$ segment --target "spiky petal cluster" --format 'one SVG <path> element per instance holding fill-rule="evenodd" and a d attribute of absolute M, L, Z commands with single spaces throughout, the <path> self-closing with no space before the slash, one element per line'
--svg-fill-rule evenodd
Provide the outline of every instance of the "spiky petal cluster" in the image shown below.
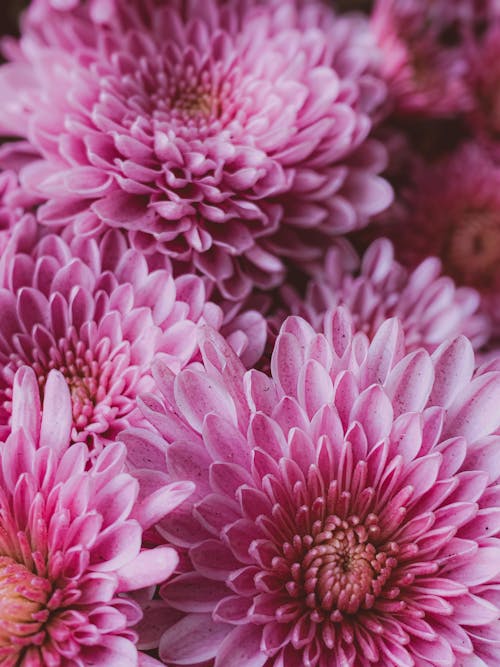
<path fill-rule="evenodd" d="M 14 385 L 12 431 L 7 440 L 0 444 L 0 663 L 6 667 L 21 665 L 67 667 L 78 665 L 106 665 L 110 667 L 136 667 L 141 664 L 136 646 L 136 634 L 132 627 L 141 617 L 140 607 L 123 593 L 155 584 L 171 574 L 178 561 L 177 553 L 167 546 L 141 552 L 142 531 L 192 491 L 189 483 L 180 484 L 140 490 L 137 479 L 124 471 L 126 451 L 122 443 L 111 444 L 89 467 L 87 447 L 82 443 L 70 446 L 72 411 L 69 393 L 64 377 L 54 370 L 47 379 L 42 412 L 36 377 L 32 369 L 24 368 L 17 373 Z"/>
<path fill-rule="evenodd" d="M 300 315 L 310 322 L 317 332 L 321 330 L 326 311 L 339 305 L 346 305 L 351 312 L 356 330 L 364 331 L 371 339 L 385 319 L 396 316 L 400 319 L 405 335 L 405 343 L 408 351 L 421 347 L 432 353 L 445 339 L 465 333 L 477 349 L 488 340 L 491 326 L 487 317 L 477 312 L 480 304 L 480 295 L 474 289 L 462 287 L 456 289 L 451 277 L 441 275 L 441 261 L 435 257 L 427 257 L 412 273 L 395 260 L 392 243 L 387 239 L 378 239 L 372 243 L 360 259 L 353 247 L 345 240 L 339 241 L 329 250 L 324 264 L 309 282 L 303 297 L 288 285 L 282 287 L 281 294 L 287 308 L 277 316 L 284 319 L 283 313 Z"/>
<path fill-rule="evenodd" d="M 386 165 L 383 147 L 367 138 L 372 126 L 371 116 L 384 97 L 385 86 L 374 74 L 377 56 L 365 18 L 336 17 L 331 8 L 320 0 L 227 1 L 198 0 L 157 3 L 149 0 L 140 3 L 123 1 L 106 27 L 92 21 L 86 9 L 58 14 L 57 20 L 26 20 L 19 46 L 11 49 L 12 62 L 0 69 L 0 128 L 6 133 L 27 137 L 43 158 L 21 171 L 24 187 L 48 201 L 39 211 L 39 220 L 46 225 L 74 224 L 77 233 L 96 233 L 107 225 L 128 229 L 133 244 L 145 253 L 157 249 L 173 257 L 192 262 L 198 270 L 216 280 L 224 296 L 237 301 L 248 294 L 254 284 L 265 289 L 282 281 L 284 268 L 278 254 L 303 257 L 320 249 L 311 245 L 311 230 L 331 236 L 365 225 L 370 217 L 387 206 L 392 197 L 390 186 L 376 175 Z"/>
<path fill-rule="evenodd" d="M 179 370 L 197 351 L 196 330 L 199 322 L 208 322 L 219 328 L 222 323 L 222 311 L 207 300 L 201 278 L 187 274 L 174 280 L 168 266 L 152 267 L 138 251 L 127 249 L 123 236 L 114 231 L 108 232 L 101 241 L 75 239 L 70 245 L 52 233 L 38 240 L 38 231 L 32 220 L 26 219 L 16 228 L 16 232 L 0 263 L 2 275 L 0 333 L 0 421 L 2 432 L 8 432 L 11 409 L 12 383 L 16 369 L 24 363 L 33 367 L 43 389 L 49 370 L 56 367 L 64 375 L 71 390 L 73 413 L 72 440 L 93 442 L 94 446 L 112 439 L 127 425 L 134 424 L 138 417 L 135 402 L 137 394 L 151 389 L 153 381 L 149 370 L 154 354 L 161 354 L 170 367 Z M 233 323 L 235 343 L 240 350 L 252 353 L 264 345 L 265 327 L 262 317 L 249 313 L 243 323 L 252 328 L 253 341 L 236 326 L 241 319 Z"/>
<path fill-rule="evenodd" d="M 463 43 L 460 25 L 470 19 L 473 4 L 468 0 L 457 0 L 453 3 L 446 0 L 377 0 L 372 15 L 372 26 L 384 55 L 382 69 L 388 83 L 390 101 L 397 112 L 404 114 L 419 114 L 432 117 L 445 116 L 471 109 L 472 103 L 467 80 L 468 68 L 467 53 Z"/>
<path fill-rule="evenodd" d="M 476 144 L 469 143 L 462 146 L 454 152 L 432 165 L 426 165 L 415 178 L 405 223 L 394 229 L 394 237 L 398 255 L 405 263 L 414 266 L 430 255 L 438 256 L 442 262 L 444 273 L 452 277 L 458 285 L 473 287 L 481 294 L 484 310 L 492 317 L 496 330 L 500 330 L 500 169 L 485 151 Z"/>
<path fill-rule="evenodd" d="M 158 526 L 164 537 L 188 550 L 192 570 L 178 576 L 160 589 L 168 610 L 155 616 L 167 626 L 160 642 L 160 654 L 167 664 L 192 664 L 214 659 L 216 666 L 317 667 L 423 666 L 494 665 L 500 660 L 499 608 L 500 539 L 498 436 L 491 435 L 499 427 L 500 374 L 493 371 L 473 380 L 474 356 L 469 342 L 462 336 L 441 346 L 432 356 L 421 349 L 405 356 L 402 330 L 397 320 L 386 320 L 370 343 L 364 333 L 352 334 L 352 320 L 342 308 L 328 317 L 321 335 L 298 316 L 287 319 L 275 344 L 270 377 L 255 370 L 247 372 L 222 339 L 208 329 L 201 344 L 204 365 L 183 370 L 175 377 L 159 364 L 157 377 L 164 404 L 151 395 L 143 400 L 144 412 L 163 434 L 168 473 L 172 479 L 190 479 L 197 485 L 194 495 Z M 161 443 L 146 432 L 129 445 L 132 455 L 161 460 Z"/>

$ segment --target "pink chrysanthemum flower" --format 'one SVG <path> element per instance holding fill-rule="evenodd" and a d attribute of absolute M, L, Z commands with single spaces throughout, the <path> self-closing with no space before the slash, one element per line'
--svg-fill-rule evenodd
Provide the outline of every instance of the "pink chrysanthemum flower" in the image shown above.
<path fill-rule="evenodd" d="M 155 625 L 165 624 L 159 654 L 166 663 L 186 665 L 215 660 L 215 667 L 371 667 L 498 665 L 500 660 L 500 591 L 499 437 L 490 435 L 500 426 L 500 372 L 491 372 L 473 380 L 474 353 L 465 336 L 442 344 L 431 357 L 423 348 L 405 356 L 403 331 L 396 319 L 384 321 L 371 343 L 363 333 L 352 334 L 352 322 L 346 310 L 338 309 L 325 318 L 325 334 L 318 334 L 302 318 L 290 317 L 283 325 L 272 357 L 271 376 L 244 368 L 218 334 L 206 329 L 201 345 L 204 365 L 182 370 L 176 377 L 158 362 L 156 375 L 164 403 L 154 396 L 144 396 L 143 410 L 164 436 L 167 472 L 173 480 L 190 479 L 197 485 L 194 494 L 156 527 L 166 539 L 188 550 L 191 569 L 161 587 L 165 610 L 155 609 Z M 159 457 L 162 443 L 146 432 L 129 445 L 133 456 Z"/>
<path fill-rule="evenodd" d="M 431 353 L 447 338 L 465 334 L 477 349 L 486 342 L 490 333 L 490 323 L 487 317 L 478 313 L 480 295 L 476 290 L 464 287 L 456 288 L 452 279 L 441 274 L 441 261 L 435 257 L 428 257 L 412 273 L 395 260 L 393 247 L 389 239 L 378 239 L 371 244 L 361 260 L 349 242 L 340 240 L 329 250 L 324 265 L 315 271 L 303 297 L 290 286 L 286 285 L 281 289 L 281 298 L 286 307 L 277 316 L 281 323 L 287 314 L 301 315 L 318 331 L 322 330 L 324 316 L 327 310 L 340 305 L 346 305 L 351 312 L 356 330 L 364 331 L 371 339 L 385 319 L 396 316 L 400 319 L 405 335 L 405 344 L 408 351 L 422 347 Z"/>
<path fill-rule="evenodd" d="M 471 123 L 475 131 L 484 142 L 494 149 L 498 157 L 500 151 L 496 145 L 500 137 L 500 37 L 500 11 L 498 11 L 496 19 L 486 23 L 487 29 L 482 39 L 474 41 L 471 56 L 471 67 L 470 76 L 472 92 L 474 96 L 474 105 L 470 114 Z"/>
<path fill-rule="evenodd" d="M 372 26 L 384 56 L 382 70 L 388 83 L 390 101 L 398 113 L 422 114 L 428 116 L 444 116 L 465 111 L 471 107 L 471 99 L 467 84 L 468 63 L 460 29 L 461 23 L 470 20 L 473 9 L 470 0 L 377 0 L 372 15 Z"/>
<path fill-rule="evenodd" d="M 112 667 L 135 667 L 148 664 L 147 655 L 142 662 L 136 647 L 136 633 L 132 628 L 141 618 L 140 606 L 123 593 L 155 584 L 171 574 L 179 561 L 176 552 L 167 546 L 141 552 L 142 530 L 184 499 L 193 489 L 189 482 L 156 489 L 154 493 L 140 491 L 138 481 L 124 470 L 126 451 L 121 443 L 112 444 L 88 467 L 88 450 L 83 442 L 70 446 L 72 414 L 69 392 L 64 378 L 54 370 L 47 379 L 42 413 L 36 374 L 26 367 L 18 371 L 14 384 L 12 431 L 7 440 L 0 445 L 0 663 L 5 667 L 71 667 L 89 665 Z"/>
<path fill-rule="evenodd" d="M 28 16 L 20 43 L 8 49 L 12 62 L 0 69 L 0 127 L 5 133 L 27 137 L 43 158 L 20 172 L 24 187 L 49 201 L 39 209 L 39 220 L 46 225 L 75 224 L 76 234 L 95 234 L 108 225 L 128 229 L 133 245 L 144 252 L 160 251 L 189 263 L 216 281 L 224 297 L 238 300 L 247 296 L 254 284 L 267 289 L 282 281 L 284 270 L 279 254 L 305 259 L 306 253 L 319 253 L 319 244 L 310 243 L 316 234 L 339 234 L 365 225 L 371 216 L 389 205 L 392 195 L 389 185 L 377 175 L 385 165 L 384 147 L 370 139 L 371 117 L 384 98 L 385 86 L 375 74 L 377 55 L 365 17 L 337 17 L 323 0 L 260 0 L 131 2 L 123 0 L 107 26 L 93 23 L 86 8 L 38 22 Z"/>
<path fill-rule="evenodd" d="M 409 196 L 408 219 L 393 230 L 398 257 L 413 267 L 429 255 L 436 255 L 441 259 L 444 272 L 453 278 L 457 284 L 475 288 L 482 296 L 484 310 L 491 316 L 496 329 L 500 332 L 500 169 L 477 144 L 466 144 L 446 158 L 433 165 L 427 165 L 416 178 Z"/>
<path fill-rule="evenodd" d="M 127 249 L 123 236 L 114 231 L 108 232 L 101 241 L 75 239 L 70 245 L 51 233 L 37 240 L 38 229 L 28 217 L 18 228 L 0 263 L 3 286 L 0 290 L 0 432 L 7 433 L 11 413 L 11 396 L 14 373 L 23 364 L 32 365 L 43 388 L 50 369 L 56 368 L 62 372 L 71 390 L 73 413 L 72 440 L 101 444 L 113 438 L 125 427 L 135 423 L 139 417 L 135 402 L 137 394 L 151 389 L 154 384 L 149 370 L 154 354 L 159 354 L 177 371 L 197 353 L 196 330 L 199 322 L 210 323 L 219 329 L 222 325 L 222 313 L 219 307 L 207 301 L 202 278 L 187 274 L 174 280 L 170 270 L 164 266 L 150 267 L 139 251 Z M 251 364 L 259 355 L 265 340 L 265 322 L 257 313 L 243 313 L 232 325 L 230 339 Z M 240 328 L 247 326 L 252 339 Z"/>

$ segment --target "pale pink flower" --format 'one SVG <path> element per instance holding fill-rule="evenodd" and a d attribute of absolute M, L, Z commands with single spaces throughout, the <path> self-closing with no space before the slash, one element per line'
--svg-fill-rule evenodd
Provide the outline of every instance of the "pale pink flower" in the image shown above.
<path fill-rule="evenodd" d="M 499 157 L 500 151 L 497 144 L 500 138 L 500 51 L 499 43 L 500 37 L 500 12 L 497 11 L 496 21 L 489 17 L 486 23 L 486 31 L 482 38 L 473 40 L 470 56 L 471 65 L 469 74 L 474 103 L 469 115 L 469 119 L 472 127 L 477 136 Z"/>
<path fill-rule="evenodd" d="M 63 12 L 73 10 L 80 6 L 87 6 L 91 17 L 96 23 L 104 23 L 110 20 L 115 10 L 115 0 L 32 0 L 30 7 L 30 13 L 33 18 L 37 20 L 53 20 L 55 15 L 51 14 L 50 10 L 55 10 Z"/>
<path fill-rule="evenodd" d="M 371 244 L 361 259 L 347 240 L 339 240 L 329 249 L 325 263 L 314 271 L 314 276 L 308 283 L 303 296 L 290 286 L 285 284 L 280 293 L 284 307 L 277 316 L 280 322 L 289 314 L 301 315 L 318 331 L 322 330 L 325 313 L 330 309 L 339 305 L 347 305 L 352 315 L 355 328 L 365 332 L 371 339 L 385 319 L 396 316 L 400 319 L 405 335 L 406 350 L 410 351 L 422 347 L 431 353 L 446 339 L 462 334 L 466 335 L 477 349 L 486 342 L 490 333 L 490 320 L 478 311 L 480 304 L 480 295 L 475 289 L 464 287 L 457 287 L 449 276 L 442 275 L 441 261 L 436 257 L 428 257 L 414 270 L 410 271 L 395 260 L 392 243 L 387 239 L 378 239 Z"/>
<path fill-rule="evenodd" d="M 187 263 L 216 281 L 224 297 L 240 301 L 255 285 L 266 289 L 280 283 L 285 275 L 281 255 L 304 259 L 320 252 L 325 238 L 363 226 L 391 202 L 392 190 L 377 174 L 386 166 L 383 145 L 369 138 L 373 116 L 385 97 L 385 86 L 376 73 L 378 55 L 365 17 L 335 16 L 332 8 L 320 0 L 230 0 L 222 3 L 211 0 L 159 2 L 121 0 L 109 25 L 92 22 L 86 7 L 38 21 L 28 13 L 20 43 L 7 49 L 12 61 L 0 69 L 0 129 L 6 134 L 27 137 L 42 158 L 21 171 L 22 185 L 46 201 L 37 214 L 43 225 L 74 225 L 77 234 L 96 234 L 107 226 L 126 228 L 135 247 L 146 253 L 158 250 Z"/>
<path fill-rule="evenodd" d="M 247 372 L 218 334 L 206 329 L 201 344 L 204 364 L 185 369 L 175 376 L 159 361 L 154 371 L 162 397 L 147 395 L 142 402 L 144 413 L 163 435 L 164 443 L 146 431 L 127 444 L 132 457 L 160 460 L 162 448 L 166 454 L 166 470 L 172 480 L 190 479 L 197 485 L 194 494 L 156 527 L 165 539 L 189 551 L 190 569 L 164 585 L 151 622 L 157 631 L 165 627 L 158 649 L 165 663 L 188 665 L 208 661 L 218 667 L 367 667 L 374 665 L 406 667 L 476 665 L 492 667 L 500 663 L 500 587 L 499 436 L 492 435 L 500 425 L 500 372 L 490 372 L 473 380 L 474 353 L 465 336 L 440 345 L 431 357 L 423 348 L 405 355 L 403 332 L 397 319 L 385 320 L 370 343 L 364 333 L 352 334 L 353 323 L 346 310 L 338 309 L 326 317 L 324 334 L 318 334 L 301 318 L 291 317 L 284 323 L 274 349 L 270 376 L 254 370 Z"/>
<path fill-rule="evenodd" d="M 12 432 L 0 446 L 0 661 L 3 666 L 64 667 L 99 665 L 110 667 L 135 667 L 148 664 L 148 657 L 139 655 L 136 646 L 137 636 L 133 627 L 141 618 L 140 606 L 123 594 L 158 583 L 170 575 L 179 560 L 174 549 L 163 546 L 150 550 L 141 550 L 142 531 L 184 499 L 193 490 L 190 482 L 144 490 L 124 466 L 126 451 L 122 443 L 110 443 L 89 468 L 89 451 L 83 443 L 71 445 L 72 411 L 68 388 L 62 375 L 55 370 L 50 373 L 46 382 L 42 412 L 35 373 L 27 367 L 19 370 L 14 381 Z"/>
<path fill-rule="evenodd" d="M 111 440 L 125 427 L 135 424 L 140 417 L 136 407 L 136 395 L 154 387 L 149 366 L 155 354 L 160 354 L 173 370 L 178 370 L 197 354 L 196 329 L 200 322 L 209 323 L 219 329 L 223 324 L 223 314 L 219 307 L 207 301 L 205 287 L 200 277 L 186 274 L 174 280 L 167 264 L 150 265 L 138 251 L 127 248 L 124 237 L 112 229 L 98 242 L 92 239 L 75 239 L 69 244 L 52 233 L 38 239 L 39 230 L 28 216 L 16 229 L 14 237 L 0 260 L 0 366 L 0 433 L 8 432 L 11 409 L 12 384 L 17 367 L 26 364 L 32 366 L 43 388 L 50 368 L 61 370 L 71 390 L 73 413 L 72 439 L 85 441 L 96 446 Z M 265 339 L 265 323 L 258 313 L 243 313 L 229 325 L 228 335 L 235 348 L 251 363 L 261 354 Z"/>
<path fill-rule="evenodd" d="M 394 239 L 398 257 L 406 264 L 413 267 L 430 255 L 438 256 L 442 262 L 444 273 L 452 277 L 458 285 L 475 288 L 482 296 L 482 309 L 493 319 L 495 331 L 500 332 L 500 169 L 478 145 L 470 142 L 434 164 L 427 164 L 415 178 L 409 198 L 408 216 L 405 222 L 394 228 Z"/>
<path fill-rule="evenodd" d="M 427 116 L 446 116 L 470 109 L 472 103 L 467 83 L 468 63 L 461 25 L 470 21 L 474 14 L 471 0 L 376 0 L 371 20 L 374 33 L 384 55 L 382 69 L 388 84 L 389 98 L 395 111 L 402 114 L 421 114 Z"/>

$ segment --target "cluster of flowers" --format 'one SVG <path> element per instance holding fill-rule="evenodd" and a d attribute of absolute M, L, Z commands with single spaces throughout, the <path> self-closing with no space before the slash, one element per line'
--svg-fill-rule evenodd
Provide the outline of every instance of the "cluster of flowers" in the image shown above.
<path fill-rule="evenodd" d="M 20 37 L 4 37 L 0 81 L 0 435 L 0 664 L 5 667 L 92 667 L 497 667 L 500 663 L 500 7 L 496 0 L 376 0 L 372 3 L 319 0 L 32 0 L 20 18 Z"/>

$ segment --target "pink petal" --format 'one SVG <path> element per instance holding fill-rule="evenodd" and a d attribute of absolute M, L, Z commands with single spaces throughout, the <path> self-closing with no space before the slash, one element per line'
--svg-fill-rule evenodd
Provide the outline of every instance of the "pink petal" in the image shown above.
<path fill-rule="evenodd" d="M 40 433 L 40 446 L 48 446 L 52 448 L 59 457 L 68 446 L 73 421 L 71 400 L 68 387 L 63 375 L 59 371 L 52 370 L 49 374 L 46 382 L 44 396 L 43 410 Z"/>
<path fill-rule="evenodd" d="M 186 420 L 196 431 L 201 432 L 203 420 L 208 413 L 213 412 L 235 423 L 237 422 L 235 406 L 225 389 L 213 379 L 204 374 L 190 370 L 185 370 L 176 377 L 174 391 L 177 404 Z"/>
<path fill-rule="evenodd" d="M 448 411 L 444 431 L 445 436 L 463 435 L 470 443 L 484 436 L 494 432 L 500 425 L 500 411 L 498 407 L 500 403 L 500 373 L 491 372 L 476 378 L 462 390 Z"/>
<path fill-rule="evenodd" d="M 16 432 L 19 428 L 23 428 L 26 433 L 36 442 L 39 433 L 40 425 L 40 396 L 39 389 L 35 373 L 30 367 L 24 366 L 16 372 L 13 387 L 13 398 L 11 424 L 11 431 Z"/>
<path fill-rule="evenodd" d="M 435 369 L 435 381 L 429 399 L 430 405 L 438 405 L 448 408 L 453 402 L 458 392 L 470 381 L 474 368 L 474 354 L 471 343 L 462 335 L 450 342 L 443 343 L 432 356 Z"/>
<path fill-rule="evenodd" d="M 386 390 L 388 395 L 392 400 L 396 417 L 405 412 L 423 410 L 433 385 L 434 371 L 430 356 L 423 350 L 419 350 L 407 356 L 397 364 L 391 372 L 386 383 Z"/>
<path fill-rule="evenodd" d="M 174 608 L 184 612 L 209 612 L 213 611 L 219 601 L 230 593 L 224 583 L 208 579 L 197 573 L 191 573 L 181 574 L 161 588 L 161 596 L 165 600 Z"/>
<path fill-rule="evenodd" d="M 235 559 L 229 549 L 218 540 L 209 539 L 190 549 L 189 554 L 193 565 L 200 574 L 212 580 L 225 581 L 231 572 L 241 567 L 241 563 Z"/>
<path fill-rule="evenodd" d="M 249 624 L 235 628 L 224 640 L 217 653 L 214 667 L 243 667 L 261 667 L 268 661 L 268 656 L 262 652 L 260 647 L 262 634 L 262 627 Z"/>
<path fill-rule="evenodd" d="M 231 630 L 231 626 L 226 624 L 213 621 L 210 614 L 189 614 L 168 629 L 161 638 L 159 649 L 161 659 L 165 662 L 181 665 L 190 665 L 212 659 L 216 656 L 225 637 Z"/>
<path fill-rule="evenodd" d="M 128 563 L 117 571 L 118 581 L 118 592 L 136 590 L 160 583 L 166 580 L 173 572 L 177 566 L 179 560 L 177 552 L 173 549 L 168 547 L 158 547 L 150 549 L 144 550 L 132 561 Z"/>
<path fill-rule="evenodd" d="M 393 418 L 393 411 L 391 402 L 380 385 L 372 385 L 358 396 L 355 401 L 350 416 L 350 421 L 359 421 L 362 425 L 370 446 L 389 435 L 392 426 Z"/>

